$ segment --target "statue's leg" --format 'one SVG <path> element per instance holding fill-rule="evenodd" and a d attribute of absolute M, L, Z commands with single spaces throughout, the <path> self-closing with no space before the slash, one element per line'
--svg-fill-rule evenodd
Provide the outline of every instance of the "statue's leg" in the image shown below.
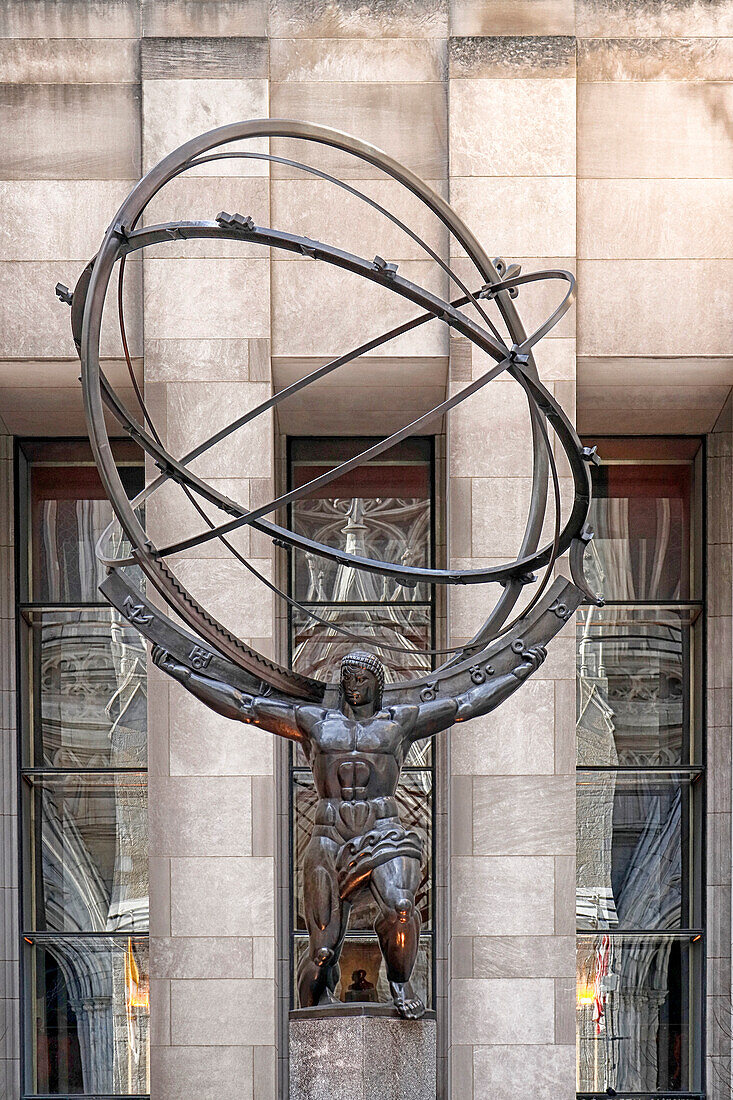
<path fill-rule="evenodd" d="M 425 1006 L 413 990 L 410 980 L 418 950 L 421 920 L 415 906 L 415 896 L 420 880 L 420 862 L 415 858 L 398 857 L 373 870 L 370 882 L 372 892 L 380 907 L 380 913 L 374 925 L 378 935 L 395 1007 L 405 1018 L 417 1018 L 423 1015 Z"/>
<path fill-rule="evenodd" d="M 303 872 L 305 917 L 309 936 L 309 952 L 299 966 L 298 979 L 299 1002 L 301 1007 L 310 1007 L 334 1002 L 333 992 L 339 980 L 338 962 L 348 923 L 349 905 L 340 901 L 334 864 L 335 844 L 323 838 L 314 837 L 309 844 L 305 855 Z"/>

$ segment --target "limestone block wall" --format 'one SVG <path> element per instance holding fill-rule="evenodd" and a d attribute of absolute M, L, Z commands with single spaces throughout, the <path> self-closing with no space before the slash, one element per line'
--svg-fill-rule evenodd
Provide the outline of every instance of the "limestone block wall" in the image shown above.
<path fill-rule="evenodd" d="M 708 557 L 708 635 L 709 639 L 707 749 L 708 774 L 707 797 L 707 912 L 708 916 L 707 965 L 707 1091 L 712 1100 L 726 1100 L 730 1095 L 732 1017 L 731 982 L 731 799 L 732 778 L 731 751 L 733 719 L 731 704 L 731 667 L 720 655 L 731 651 L 731 631 L 733 620 L 731 521 L 733 514 L 733 406 L 729 397 L 708 440 L 708 506 L 710 519 Z"/>
<path fill-rule="evenodd" d="M 452 1097 L 503 1098 L 515 1095 L 518 1081 L 531 1081 L 533 1092 L 542 1097 L 571 1096 L 574 1090 L 574 837 L 575 833 L 573 643 L 571 635 L 555 640 L 546 665 L 497 713 L 456 728 L 451 732 L 451 1071 Z M 559 28 L 537 11 L 531 34 L 521 19 L 503 24 L 506 37 L 490 36 L 492 22 L 479 5 L 461 8 L 459 25 L 466 35 L 450 39 L 450 199 L 491 252 L 530 270 L 551 266 L 575 268 L 575 45 L 572 36 L 541 32 Z M 522 538 L 531 484 L 531 436 L 526 405 L 517 385 L 500 379 L 458 408 L 451 420 L 448 451 L 449 557 L 452 566 L 476 567 L 513 557 Z M 573 415 L 575 374 L 575 328 L 571 316 L 538 349 L 539 375 Z M 451 645 L 472 636 L 483 617 L 468 589 L 451 592 L 449 622 Z M 460 340 L 453 340 L 449 384 L 458 388 L 487 369 L 486 358 Z M 521 291 L 517 305 L 528 332 L 554 307 L 551 289 Z"/>
<path fill-rule="evenodd" d="M 627 432 L 711 432 L 730 388 L 731 325 L 726 322 L 733 304 L 732 206 L 733 146 L 729 121 L 733 113 L 733 7 L 728 3 L 608 3 L 597 0 L 578 0 L 576 11 L 578 73 L 578 346 L 583 430 L 590 432 L 616 432 L 621 419 Z"/>
<path fill-rule="evenodd" d="M 16 737 L 14 548 L 13 481 L 13 441 L 0 418 L 0 973 L 2 977 L 0 992 L 0 1096 L 14 1097 L 19 1091 L 18 946 L 18 907 Z"/>
<path fill-rule="evenodd" d="M 159 1097 L 274 1095 L 276 1060 L 275 1020 L 277 988 L 275 969 L 274 748 L 270 735 L 219 718 L 156 670 L 151 670 L 149 803 L 151 890 L 151 1093 Z M 270 260 L 265 252 L 206 241 L 191 248 L 171 241 L 144 258 L 145 388 L 150 408 L 173 453 L 180 454 L 270 394 Z M 168 12 L 157 10 L 150 35 L 145 24 L 141 50 L 143 164 L 146 169 L 187 138 L 225 122 L 268 114 L 267 47 L 262 37 L 228 38 L 181 38 L 175 5 Z M 273 611 L 268 592 L 214 540 L 183 556 L 174 566 L 186 587 L 220 620 L 265 653 L 272 653 Z M 148 222 L 194 217 L 213 219 L 221 209 L 249 213 L 262 225 L 269 220 L 269 165 L 244 159 L 194 170 L 165 190 L 145 214 Z M 273 485 L 272 419 L 264 417 L 197 459 L 196 471 L 247 507 L 270 498 Z M 178 489 L 150 508 L 149 524 L 177 538 L 205 526 Z M 272 571 L 270 544 L 247 532 L 234 536 L 234 547 L 268 578 Z"/>

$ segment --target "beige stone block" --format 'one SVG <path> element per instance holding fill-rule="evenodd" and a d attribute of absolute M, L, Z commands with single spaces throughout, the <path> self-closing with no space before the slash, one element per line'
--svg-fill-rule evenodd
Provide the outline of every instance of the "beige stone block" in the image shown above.
<path fill-rule="evenodd" d="M 143 141 L 143 163 L 147 171 L 161 159 L 186 141 L 218 126 L 249 119 L 268 117 L 267 84 L 263 79 L 226 80 L 218 79 L 172 79 L 166 80 L 146 80 L 144 88 Z M 268 176 L 267 162 L 240 158 L 229 161 L 218 161 L 189 171 L 191 176 Z M 266 138 L 259 138 L 231 144 L 226 147 L 226 151 L 268 152 Z M 225 151 L 217 147 L 211 153 Z"/>
<path fill-rule="evenodd" d="M 245 339 L 178 339 L 174 338 L 160 339 L 149 338 L 145 342 L 145 382 L 178 382 L 187 381 L 203 383 L 222 382 L 245 382 L 249 380 L 249 341 Z"/>
<path fill-rule="evenodd" d="M 633 0 L 624 0 L 620 3 L 611 4 L 606 0 L 578 0 L 576 6 L 577 33 L 579 38 L 640 37 L 655 38 L 667 36 L 700 36 L 733 37 L 733 4 L 728 0 L 724 0 L 712 6 L 700 0 L 693 0 L 689 3 L 640 4 Z"/>
<path fill-rule="evenodd" d="M 150 258 L 145 260 L 145 337 L 159 338 L 266 338 L 269 334 L 269 261 L 265 259 L 170 259 Z"/>
<path fill-rule="evenodd" d="M 714 179 L 658 180 L 619 179 L 578 180 L 579 256 L 585 259 L 728 259 L 733 249 L 733 181 Z M 674 210 L 673 218 L 665 213 Z"/>
<path fill-rule="evenodd" d="M 153 851 L 149 858 L 150 933 L 154 937 L 168 937 L 171 933 L 170 880 L 170 860 L 165 857 L 158 857 Z"/>
<path fill-rule="evenodd" d="M 485 936 L 553 935 L 554 927 L 554 868 L 552 859 L 544 856 L 523 857 L 505 855 L 496 857 L 454 856 L 452 860 L 452 903 L 454 924 L 464 935 Z"/>
<path fill-rule="evenodd" d="M 179 4 L 178 0 L 141 0 L 141 25 L 144 36 L 173 37 L 185 36 L 202 37 L 230 37 L 263 36 L 267 34 L 268 0 L 221 0 L 215 3 L 207 3 L 204 13 L 198 5 Z"/>
<path fill-rule="evenodd" d="M 252 854 L 252 806 L 251 783 L 250 778 L 202 777 L 177 777 L 167 778 L 150 776 L 149 781 L 149 823 L 152 849 L 158 855 L 175 857 L 244 856 Z"/>
<path fill-rule="evenodd" d="M 171 685 L 171 774 L 201 776 L 239 776 L 272 774 L 274 736 L 253 726 L 235 722 L 216 714 L 178 685 Z"/>
<path fill-rule="evenodd" d="M 550 178 L 511 178 L 487 176 L 452 176 L 450 184 L 450 203 L 493 256 L 538 255 L 572 255 L 575 249 L 576 203 L 576 182 L 574 176 L 557 176 Z M 523 292 L 530 295 L 532 289 L 531 284 Z"/>
<path fill-rule="evenodd" d="M 170 181 L 155 197 L 145 211 L 144 224 L 149 226 L 171 221 L 214 221 L 220 212 L 251 216 L 258 227 L 271 225 L 269 187 L 267 179 L 261 176 L 229 176 L 210 178 L 186 174 Z M 238 240 L 214 239 L 189 240 L 171 239 L 145 250 L 146 258 L 170 259 L 181 258 L 235 258 L 268 259 L 270 252 L 265 246 Z"/>
<path fill-rule="evenodd" d="M 137 45 L 134 41 L 116 40 L 25 38 L 0 40 L 0 69 L 5 83 L 34 85 L 38 84 L 135 83 L 139 81 L 139 66 Z"/>
<path fill-rule="evenodd" d="M 72 336 L 68 306 L 58 301 L 54 291 L 56 283 L 60 281 L 73 287 L 85 264 L 78 263 L 37 261 L 31 262 L 0 262 L 0 294 L 4 306 L 0 320 L 0 357 L 4 359 L 66 359 L 77 362 L 73 370 L 78 378 L 78 362 Z M 126 294 L 125 317 L 130 354 L 138 358 L 142 354 L 140 297 L 141 292 L 139 263 L 129 263 L 126 270 Z M 119 357 L 120 349 L 116 289 L 108 297 L 101 340 L 101 355 Z M 28 384 L 29 378 L 22 378 Z"/>
<path fill-rule="evenodd" d="M 167 384 L 168 445 L 174 455 L 186 454 L 237 419 L 260 406 L 270 396 L 270 387 L 262 383 L 248 383 L 235 386 L 225 382 L 183 382 Z M 247 477 L 261 478 L 270 476 L 272 468 L 271 414 L 266 411 L 218 442 L 190 462 L 190 469 L 202 477 L 229 478 L 239 481 Z"/>
<path fill-rule="evenodd" d="M 503 558 L 509 561 L 517 556 L 526 525 L 531 494 L 531 480 L 527 478 L 509 477 L 477 477 L 472 480 L 473 505 L 472 548 L 474 556 Z"/>
<path fill-rule="evenodd" d="M 449 484 L 449 539 L 451 556 L 467 558 L 471 556 L 472 524 L 473 509 L 472 500 L 472 478 L 451 477 Z"/>
<path fill-rule="evenodd" d="M 582 38 L 578 40 L 578 80 L 583 82 L 659 80 L 712 81 L 729 79 L 733 60 L 733 42 L 726 37 L 637 38 L 606 38 L 596 39 Z"/>
<path fill-rule="evenodd" d="M 549 979 L 460 979 L 453 981 L 452 1028 L 453 1038 L 467 1044 L 503 1047 L 531 1040 L 531 1045 L 541 1046 L 554 1043 L 554 982 Z M 528 1020 L 533 1021 L 530 1029 L 527 1025 Z"/>
<path fill-rule="evenodd" d="M 567 283 L 558 279 L 546 279 L 520 287 L 518 298 L 513 301 L 525 334 L 531 334 L 551 316 L 563 300 L 567 292 Z M 559 269 L 575 275 L 576 271 L 575 257 L 560 257 L 530 258 L 513 255 L 505 258 L 508 262 L 520 264 L 523 273 Z M 576 325 L 576 307 L 573 303 L 568 311 L 535 349 L 538 354 L 549 341 L 558 338 L 574 338 Z M 479 289 L 476 271 L 470 261 L 457 257 L 451 261 L 451 265 L 471 289 Z M 507 332 L 504 323 L 495 307 L 490 307 L 488 313 L 501 332 Z M 463 309 L 471 317 L 478 319 L 469 305 Z M 489 241 L 482 242 L 490 255 L 494 255 Z"/>
<path fill-rule="evenodd" d="M 442 179 L 447 172 L 447 116 L 446 89 L 443 83 L 363 83 L 287 82 L 271 84 L 271 110 L 273 117 L 301 119 L 329 126 L 373 144 L 404 164 L 423 179 Z M 323 147 L 316 152 L 318 167 L 343 178 L 381 178 L 383 173 L 359 158 Z M 271 145 L 274 155 L 293 157 L 293 141 L 288 139 L 273 139 Z M 299 176 L 298 170 L 281 165 L 273 165 L 272 174 L 275 178 Z M 308 148 L 302 152 L 307 161 L 313 155 Z"/>
<path fill-rule="evenodd" d="M 424 83 L 444 80 L 447 74 L 447 58 L 446 41 L 434 38 L 364 39 L 337 38 L 291 39 L 272 38 L 270 45 L 270 77 L 273 82 L 369 82 L 388 83 L 417 82 Z"/>
<path fill-rule="evenodd" d="M 489 6 L 482 0 L 450 0 L 450 20 L 451 34 L 457 36 L 482 36 L 575 35 L 574 5 L 572 0 L 496 0 Z"/>
<path fill-rule="evenodd" d="M 173 1047 L 194 1047 L 198 1044 L 208 1047 L 237 1046 L 245 1035 L 253 1046 L 274 1044 L 274 994 L 272 981 L 241 979 L 199 981 L 175 980 L 171 982 L 171 1037 Z"/>
<path fill-rule="evenodd" d="M 476 481 L 474 492 L 479 491 L 478 481 L 505 477 L 518 478 L 531 476 L 532 464 L 530 422 L 527 401 L 521 387 L 507 376 L 501 376 L 490 382 L 451 411 L 449 470 L 452 476 L 473 477 Z M 490 357 L 474 350 L 474 377 L 491 368 Z M 477 510 L 474 495 L 474 522 Z"/>
<path fill-rule="evenodd" d="M 474 778 L 474 855 L 490 856 L 511 855 L 521 856 L 571 854 L 575 853 L 575 780 L 569 776 L 483 776 Z"/>
<path fill-rule="evenodd" d="M 444 0 L 425 0 L 418 6 L 408 0 L 392 0 L 366 5 L 353 5 L 342 0 L 327 0 L 326 4 L 318 0 L 272 0 L 270 7 L 270 33 L 273 38 L 308 38 L 317 39 L 350 38 L 364 39 L 445 38 L 448 33 L 448 13 Z"/>
<path fill-rule="evenodd" d="M 575 1074 L 575 1046 L 550 1045 L 546 1046 L 510 1045 L 499 1048 L 490 1046 L 478 1047 L 474 1052 L 474 1078 L 478 1085 L 474 1093 L 475 1100 L 515 1100 L 518 1080 L 532 1081 L 533 1096 L 538 1100 L 556 1100 L 566 1092 Z"/>
<path fill-rule="evenodd" d="M 253 940 L 247 937 L 226 937 L 208 938 L 203 936 L 191 937 L 156 937 L 151 938 L 150 949 L 151 971 L 156 977 L 168 979 L 197 979 L 239 977 L 247 978 L 253 976 Z"/>
<path fill-rule="evenodd" d="M 274 900 L 273 861 L 267 858 L 243 857 L 212 857 L 199 858 L 175 858 L 171 860 L 171 932 L 172 936 L 265 936 L 274 934 Z"/>
<path fill-rule="evenodd" d="M 170 1035 L 170 982 L 166 980 L 159 980 L 151 976 L 149 986 L 150 1010 L 150 1039 L 151 1047 L 159 1049 L 169 1046 L 171 1040 Z"/>
<path fill-rule="evenodd" d="M 0 85 L 0 110 L 3 116 L 3 147 L 0 153 L 0 178 L 5 179 L 130 179 L 139 177 L 139 90 L 134 84 L 46 84 Z M 114 131 L 109 130 L 112 117 L 115 121 Z"/>
<path fill-rule="evenodd" d="M 511 937 L 501 936 L 475 937 L 473 941 L 474 975 L 479 978 L 553 978 L 575 973 L 576 959 L 576 944 L 574 936 Z"/>
<path fill-rule="evenodd" d="M 272 265 L 272 296 L 273 310 L 272 335 L 274 355 L 340 355 L 421 314 L 422 310 L 398 294 L 360 276 L 331 267 L 315 266 L 312 260 L 285 262 L 276 261 Z M 445 356 L 448 349 L 448 329 L 442 322 L 432 321 L 381 346 L 381 350 L 392 356 Z M 445 297 L 446 280 L 431 262 L 411 261 L 400 265 L 400 274 L 426 289 Z"/>
<path fill-rule="evenodd" d="M 85 265 L 98 249 L 108 226 L 122 202 L 133 186 L 134 180 L 12 180 L 0 182 L 0 203 L 4 212 L 0 225 L 0 250 L 5 260 L 70 261 Z M 48 307 L 53 311 L 53 300 Z"/>
<path fill-rule="evenodd" d="M 238 80 L 268 77 L 268 44 L 265 36 L 236 37 L 202 36 L 200 28 L 193 37 L 157 37 L 145 35 L 140 42 L 140 56 L 142 80 L 159 79 L 227 79 Z"/>
<path fill-rule="evenodd" d="M 275 939 L 271 937 L 255 937 L 252 941 L 252 959 L 253 977 L 274 979 L 276 967 L 275 950 Z"/>
<path fill-rule="evenodd" d="M 733 302 L 733 261 L 677 260 L 609 261 L 581 261 L 579 267 L 578 328 L 578 353 L 582 355 L 671 356 L 698 356 L 702 347 L 711 356 L 730 355 L 732 345 L 729 319 Z"/>
<path fill-rule="evenodd" d="M 451 137 L 451 175 L 456 176 L 573 176 L 575 172 L 575 81 L 567 79 L 515 79 L 511 80 L 457 79 L 451 81 L 450 115 Z"/>
<path fill-rule="evenodd" d="M 733 86 L 725 83 L 664 82 L 630 82 L 582 84 L 578 86 L 578 132 L 581 136 L 578 148 L 577 172 L 579 178 L 697 178 L 703 164 L 705 177 L 730 177 L 733 173 L 733 149 L 724 121 L 733 109 Z"/>
<path fill-rule="evenodd" d="M 504 35 L 488 36 L 451 37 L 449 44 L 449 69 L 451 78 L 508 78 L 513 79 L 525 77 L 538 78 L 574 78 L 576 66 L 576 45 L 574 35 L 530 35 L 512 36 Z"/>
<path fill-rule="evenodd" d="M 552 683 L 534 678 L 527 681 L 499 708 L 491 714 L 454 726 L 451 733 L 451 767 L 453 774 L 482 775 L 529 775 L 550 774 L 554 773 L 554 692 Z"/>
<path fill-rule="evenodd" d="M 149 498 L 146 507 L 146 528 L 158 546 L 167 545 L 199 534 L 207 529 L 207 524 L 191 500 L 184 493 L 182 487 L 168 481 Z M 252 556 L 251 542 L 249 528 L 244 526 L 226 536 L 226 542 L 217 538 L 209 541 L 202 546 L 189 549 L 176 556 L 178 560 L 189 557 L 195 560 L 210 559 L 228 559 L 232 553 L 231 546 L 238 553 L 248 558 Z M 249 483 L 247 479 L 231 479 L 207 478 L 208 485 L 242 506 L 246 510 L 249 506 Z M 192 498 L 213 524 L 222 524 L 232 517 L 221 509 L 205 501 L 196 494 Z"/>
<path fill-rule="evenodd" d="M 533 351 L 535 361 L 541 382 L 553 392 L 571 421 L 574 421 L 574 407 L 566 407 L 556 386 L 560 382 L 569 382 L 574 384 L 576 376 L 576 343 L 574 339 L 549 337 L 540 341 Z"/>
<path fill-rule="evenodd" d="M 428 253 L 401 229 L 363 200 L 323 180 L 298 178 L 289 180 L 273 180 L 271 191 L 272 224 L 279 229 L 321 241 L 371 261 L 376 254 L 398 263 L 407 259 L 428 259 Z M 442 257 L 447 255 L 447 230 L 420 200 L 394 180 L 361 180 L 355 188 L 400 220 Z M 431 185 L 440 195 L 446 191 L 442 181 L 431 181 Z M 293 254 L 277 252 L 276 259 L 292 258 Z M 339 217 L 334 219 L 334 203 L 338 204 Z"/>
<path fill-rule="evenodd" d="M 272 598 L 268 590 L 237 561 L 232 558 L 221 560 L 200 560 L 184 559 L 175 562 L 175 571 L 183 585 L 200 604 L 216 619 L 239 638 L 267 637 L 272 633 L 273 619 Z M 272 563 L 259 561 L 258 568 L 268 579 L 272 579 Z"/>
<path fill-rule="evenodd" d="M 96 2 L 88 0 L 69 0 L 63 3 L 56 0 L 16 0 L 4 7 L 0 24 L 0 38 L 17 39 L 135 39 L 139 34 L 139 4 L 134 0 L 104 0 Z"/>
<path fill-rule="evenodd" d="M 166 1048 L 156 1048 L 151 1059 L 151 1092 L 161 1097 L 174 1097 L 178 1100 L 253 1100 L 253 1047 L 237 1045 L 227 1046 L 207 1046 L 186 1045 Z"/>

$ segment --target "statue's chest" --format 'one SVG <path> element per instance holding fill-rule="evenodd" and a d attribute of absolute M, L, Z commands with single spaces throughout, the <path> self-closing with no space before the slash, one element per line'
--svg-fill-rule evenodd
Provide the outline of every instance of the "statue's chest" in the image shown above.
<path fill-rule="evenodd" d="M 343 718 L 337 718 L 332 720 L 327 718 L 321 725 L 314 740 L 316 749 L 325 754 L 338 753 L 384 753 L 393 754 L 399 746 L 401 739 L 401 729 L 396 723 L 388 719 L 373 719 L 368 722 L 362 723 Z"/>

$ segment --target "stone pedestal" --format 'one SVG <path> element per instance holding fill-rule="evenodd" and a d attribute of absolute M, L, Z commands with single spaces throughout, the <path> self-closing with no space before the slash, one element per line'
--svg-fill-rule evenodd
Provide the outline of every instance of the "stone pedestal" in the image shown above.
<path fill-rule="evenodd" d="M 290 1015 L 290 1100 L 436 1100 L 436 1019 L 433 1011 L 416 1021 L 403 1020 L 390 1006 L 363 1003 L 330 1008 L 294 1010 Z"/>

